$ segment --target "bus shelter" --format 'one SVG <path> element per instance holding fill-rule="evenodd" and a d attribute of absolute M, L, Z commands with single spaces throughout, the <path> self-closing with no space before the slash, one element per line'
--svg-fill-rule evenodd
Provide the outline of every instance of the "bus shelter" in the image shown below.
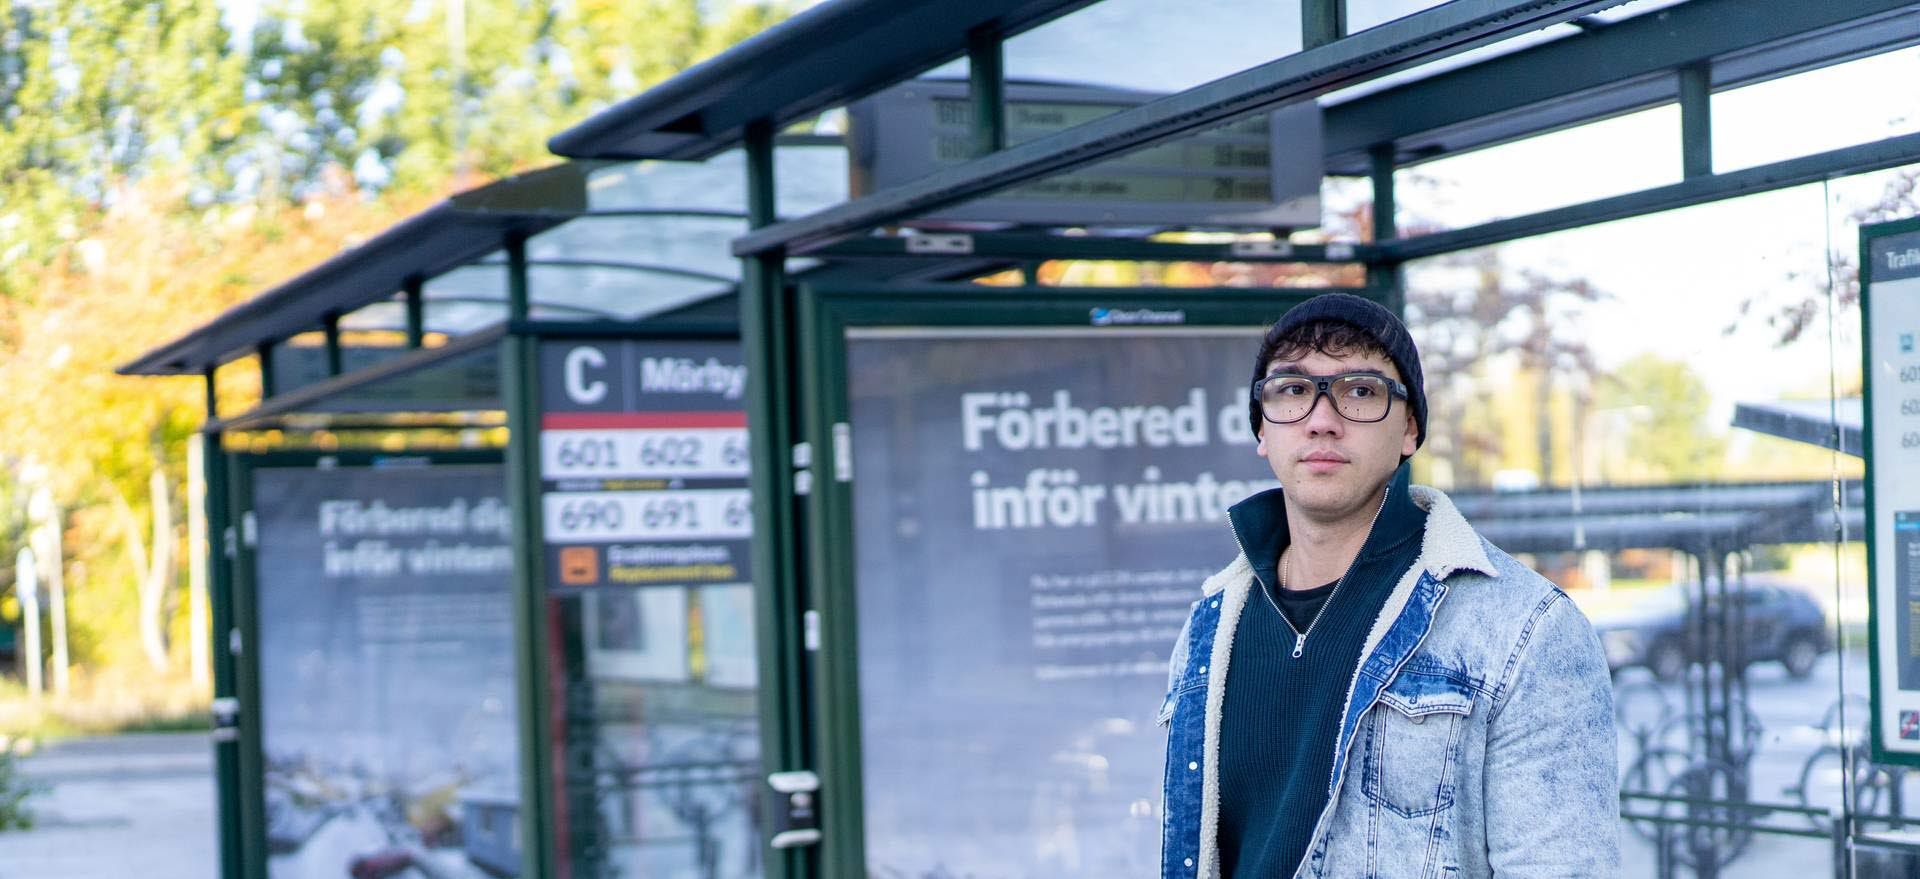
<path fill-rule="evenodd" d="M 1727 161 L 1715 114 L 1749 89 L 1902 51 L 1920 39 L 1912 4 L 1470 2 L 1388 4 L 1311 0 L 1284 9 L 1236 3 L 1175 11 L 1109 3 L 824 4 L 552 139 L 550 148 L 570 158 L 695 158 L 738 145 L 764 158 L 778 132 L 843 117 L 857 198 L 781 221 L 768 200 L 732 250 L 745 262 L 741 307 L 754 383 L 756 533 L 781 536 L 760 545 L 761 596 L 777 608 L 762 644 L 785 658 L 778 755 L 788 769 L 818 772 L 822 842 L 780 862 L 793 875 L 1131 875 L 1154 870 L 1159 782 L 1151 713 L 1164 685 L 1152 664 L 1193 593 L 1153 584 L 1191 584 L 1233 552 L 1216 505 L 1258 484 L 1227 452 L 1247 440 L 1216 410 L 1209 431 L 1093 444 L 1074 427 L 1108 409 L 1160 410 L 1176 421 L 1197 388 L 1210 408 L 1230 393 L 1229 368 L 1180 338 L 1252 332 L 1311 284 L 1349 287 L 1426 321 L 1460 316 L 1408 303 L 1408 273 L 1457 255 L 1915 164 L 1920 145 L 1911 129 L 1758 160 Z M 1738 605 L 1750 549 L 1857 540 L 1856 490 L 1799 486 L 1719 486 L 1666 498 L 1573 493 L 1565 534 L 1542 534 L 1544 512 L 1508 525 L 1523 552 L 1542 554 L 1655 547 L 1690 560 L 1699 608 Z M 1861 806 L 1854 781 L 1826 775 L 1838 821 L 1767 776 L 1681 768 L 1629 791 L 1623 814 L 1656 816 L 1671 830 L 1629 868 L 1713 875 L 1776 849 L 1846 873 L 1898 840 L 1902 816 Z M 1448 228 L 1400 227 L 1402 191 L 1443 161 L 1601 124 L 1665 107 L 1668 179 Z M 1198 262 L 1261 278 L 1261 265 L 1311 266 L 1292 289 L 1097 289 L 1049 280 L 1043 261 Z M 1692 672 L 1692 762 L 1722 761 L 1742 749 L 1743 635 L 1726 619 Z M 908 285 L 789 275 L 790 259 L 949 258 L 958 253 L 1016 267 L 969 285 Z M 1289 187 L 1299 172 L 1366 190 L 1371 214 L 1353 239 L 1299 234 L 1308 193 Z M 765 160 L 748 162 L 756 192 L 779 178 Z M 1156 91 L 1133 104 L 1083 88 Z M 1635 413 L 1585 420 L 1630 431 Z M 1075 66 L 1048 61 L 1078 51 L 1095 60 Z M 1127 370 L 1151 362 L 1153 380 Z"/>
<path fill-rule="evenodd" d="M 540 820 L 602 847 L 579 858 L 734 870 L 758 807 L 756 669 L 745 518 L 745 447 L 733 261 L 724 246 L 745 228 L 738 156 L 701 163 L 565 163 L 456 195 L 126 365 L 128 375 L 200 375 L 207 386 L 207 513 L 215 539 L 216 749 L 223 876 L 387 874 L 412 868 L 436 877 L 541 875 L 524 864 L 522 828 Z M 556 526 L 622 527 L 620 504 L 637 502 L 621 552 L 606 549 L 587 562 L 539 547 L 520 490 L 585 499 L 550 504 Z M 837 145 L 800 142 L 786 161 L 800 184 L 784 191 L 797 204 L 827 204 L 844 193 L 810 166 L 836 163 Z M 248 377 L 257 368 L 258 400 L 240 412 L 219 408 Z M 527 570 L 553 568 L 553 588 L 529 594 Z M 513 444 L 513 412 L 525 412 L 522 449 Z M 632 572 L 675 570 L 663 585 Z"/>
<path fill-rule="evenodd" d="M 389 488 L 403 468 L 497 467 L 508 516 L 517 783 L 471 795 L 463 835 L 476 868 L 512 840 L 520 876 L 1103 876 L 1157 870 L 1165 655 L 1203 578 L 1235 552 L 1223 508 L 1272 482 L 1251 465 L 1245 359 L 1263 328 L 1294 302 L 1330 287 L 1362 293 L 1423 321 L 1450 317 L 1409 303 L 1409 273 L 1452 254 L 1920 163 L 1920 134 L 1910 132 L 1723 170 L 1716 162 L 1716 96 L 1920 45 L 1920 9 L 1902 1 L 1528 0 L 1224 2 L 1206 15 L 1125 1 L 825 2 L 553 138 L 568 164 L 461 196 L 129 366 L 130 373 L 205 375 L 240 358 L 262 363 L 262 406 L 209 424 L 211 435 L 448 425 L 358 404 L 316 416 L 327 404 L 476 355 L 497 370 L 494 405 L 447 407 L 446 385 L 413 394 L 414 408 L 483 412 L 492 453 L 328 451 L 292 465 Z M 1662 827 L 1637 866 L 1715 876 L 1743 857 L 1813 858 L 1851 876 L 1863 850 L 1898 849 L 1901 818 L 1862 807 L 1859 753 L 1842 748 L 1831 817 L 1729 759 L 1748 737 L 1740 638 L 1720 622 L 1714 651 L 1692 659 L 1680 762 L 1628 793 L 1622 816 Z M 1475 507 L 1524 553 L 1665 547 L 1693 556 L 1699 606 L 1728 606 L 1751 545 L 1845 540 L 1852 494 L 1840 481 L 1664 495 L 1575 489 L 1488 496 Z M 1678 180 L 1452 228 L 1399 230 L 1398 189 L 1428 164 L 1662 107 L 1676 109 L 1670 139 Z M 239 731 L 221 761 L 234 806 L 228 875 L 273 875 L 268 741 L 252 599 L 244 575 L 225 582 L 238 631 L 218 667 Z M 216 521 L 235 529 L 234 571 L 258 564 L 260 482 L 251 444 L 226 457 Z M 352 373 L 344 333 L 372 314 L 417 347 Z M 1315 235 L 1339 186 L 1364 189 L 1370 207 L 1355 236 Z M 287 389 L 278 364 L 300 333 L 320 333 L 321 381 Z M 596 200 L 632 181 L 686 173 L 714 182 L 602 208 Z M 449 308 L 479 309 L 466 334 L 425 348 L 440 289 Z M 430 850 L 423 827 L 384 795 L 355 806 Z M 1106 47 L 1093 65 L 1048 65 L 1076 45 Z M 1075 284 L 1067 263 L 1136 267 Z M 720 297 L 648 295 L 668 278 Z M 602 230 L 577 249 L 540 249 L 578 229 Z M 1197 42 L 1140 51 L 1140 32 Z M 477 223 L 454 242 L 420 234 Z M 707 233 L 659 232 L 699 219 Z"/>

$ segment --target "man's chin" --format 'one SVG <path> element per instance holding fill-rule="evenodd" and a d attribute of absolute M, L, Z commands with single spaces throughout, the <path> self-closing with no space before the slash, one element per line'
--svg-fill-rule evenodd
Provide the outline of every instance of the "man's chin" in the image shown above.
<path fill-rule="evenodd" d="M 1318 517 L 1341 517 L 1377 499 L 1377 489 L 1363 484 L 1357 473 L 1349 466 L 1332 473 L 1295 472 L 1284 483 L 1288 503 Z"/>

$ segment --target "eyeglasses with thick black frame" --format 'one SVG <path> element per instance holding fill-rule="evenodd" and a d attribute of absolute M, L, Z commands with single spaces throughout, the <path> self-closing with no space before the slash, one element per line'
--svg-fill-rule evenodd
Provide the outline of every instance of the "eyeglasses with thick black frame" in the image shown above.
<path fill-rule="evenodd" d="M 1308 417 L 1321 396 L 1326 396 L 1341 417 L 1354 423 L 1378 423 L 1389 415 L 1393 398 L 1410 399 L 1408 387 L 1380 373 L 1363 371 L 1321 376 L 1278 372 L 1252 382 L 1253 397 L 1260 402 L 1262 418 L 1270 423 L 1287 424 L 1295 423 Z"/>

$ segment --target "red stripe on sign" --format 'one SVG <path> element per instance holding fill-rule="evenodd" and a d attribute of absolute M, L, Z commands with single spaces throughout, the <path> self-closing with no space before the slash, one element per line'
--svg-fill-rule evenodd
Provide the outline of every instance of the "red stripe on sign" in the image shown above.
<path fill-rule="evenodd" d="M 541 427 L 546 430 L 616 429 L 629 428 L 745 428 L 747 423 L 746 414 L 742 411 L 711 411 L 707 412 L 612 412 L 590 413 L 547 413 L 542 416 Z"/>

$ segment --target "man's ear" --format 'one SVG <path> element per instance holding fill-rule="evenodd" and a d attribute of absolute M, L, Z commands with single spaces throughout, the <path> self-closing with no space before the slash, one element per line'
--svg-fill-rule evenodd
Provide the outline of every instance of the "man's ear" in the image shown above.
<path fill-rule="evenodd" d="M 1264 458 L 1266 457 L 1264 429 L 1264 423 L 1256 432 L 1257 443 L 1255 451 L 1258 456 Z"/>
<path fill-rule="evenodd" d="M 1402 458 L 1410 457 L 1417 450 L 1419 436 L 1418 425 L 1411 412 L 1404 412 L 1405 427 L 1402 452 Z"/>

